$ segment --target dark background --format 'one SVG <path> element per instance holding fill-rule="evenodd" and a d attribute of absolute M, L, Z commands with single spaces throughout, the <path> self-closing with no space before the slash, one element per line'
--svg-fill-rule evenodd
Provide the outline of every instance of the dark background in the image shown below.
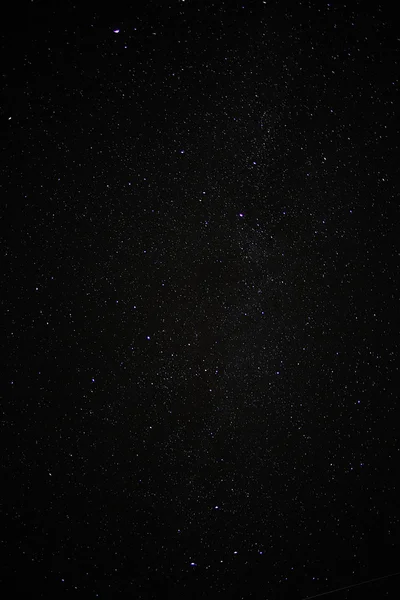
<path fill-rule="evenodd" d="M 1 300 L 3 321 L 1 541 L 5 554 L 0 575 L 3 592 L 48 597 L 119 598 L 305 598 L 400 571 L 398 398 L 399 255 L 398 144 L 399 34 L 393 10 L 379 4 L 269 1 L 217 2 L 145 2 L 138 8 L 122 9 L 114 2 L 102 11 L 86 3 L 19 2 L 2 27 L 1 162 Z M 398 597 L 398 576 L 335 592 L 334 598 Z"/>

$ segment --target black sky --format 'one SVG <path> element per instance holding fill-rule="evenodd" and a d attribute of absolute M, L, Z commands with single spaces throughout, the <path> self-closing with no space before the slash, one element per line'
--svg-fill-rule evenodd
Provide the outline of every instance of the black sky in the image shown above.
<path fill-rule="evenodd" d="M 1 215 L 3 342 L 1 541 L 7 555 L 0 577 L 4 590 L 47 598 L 304 598 L 399 571 L 399 400 L 399 245 L 398 144 L 399 34 L 392 10 L 380 4 L 305 2 L 222 2 L 173 0 L 124 10 L 45 2 L 22 3 L 2 30 L 1 157 Z M 334 598 L 395 597 L 397 577 L 334 593 Z"/>

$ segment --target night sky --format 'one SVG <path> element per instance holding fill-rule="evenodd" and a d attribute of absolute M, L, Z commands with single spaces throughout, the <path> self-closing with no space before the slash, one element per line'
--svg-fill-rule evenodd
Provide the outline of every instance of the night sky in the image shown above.
<path fill-rule="evenodd" d="M 3 358 L 1 385 L 1 545 L 6 555 L 0 570 L 1 591 L 46 598 L 301 599 L 344 587 L 331 598 L 398 597 L 399 576 L 358 585 L 400 571 L 399 315 L 399 107 L 400 39 L 393 9 L 367 2 L 317 2 L 158 0 L 122 12 L 113 2 L 103 10 L 68 2 L 22 2 L 2 27 L 1 138 L 1 290 Z"/>

